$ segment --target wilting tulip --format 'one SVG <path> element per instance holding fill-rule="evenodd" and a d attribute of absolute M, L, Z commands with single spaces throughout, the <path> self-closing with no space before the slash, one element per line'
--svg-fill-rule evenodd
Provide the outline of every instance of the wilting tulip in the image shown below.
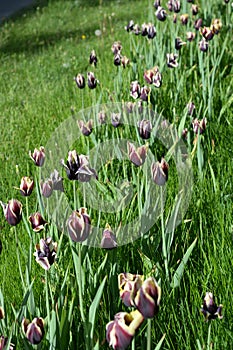
<path fill-rule="evenodd" d="M 85 88 L 85 78 L 82 74 L 78 74 L 74 79 L 78 87 L 79 88 L 81 89 Z"/>
<path fill-rule="evenodd" d="M 140 137 L 142 137 L 144 139 L 149 139 L 150 137 L 150 136 L 152 129 L 152 125 L 150 121 L 145 119 L 144 119 L 140 121 L 139 121 L 137 125 L 138 126 L 138 130 Z"/>
<path fill-rule="evenodd" d="M 114 42 L 111 48 L 112 51 L 115 56 L 118 52 L 120 54 L 122 49 L 122 45 L 120 41 L 115 41 L 117 42 Z"/>
<path fill-rule="evenodd" d="M 148 102 L 148 98 L 150 94 L 150 90 L 151 91 L 149 87 L 145 86 L 144 85 L 141 89 L 140 94 L 140 99 L 143 101 Z"/>
<path fill-rule="evenodd" d="M 106 337 L 107 341 L 111 347 L 115 350 L 123 350 L 127 348 L 131 342 L 134 336 L 136 331 L 140 326 L 144 320 L 143 316 L 141 314 L 138 310 L 135 310 L 130 313 L 122 312 L 117 313 L 114 317 L 114 321 L 109 322 L 106 326 Z"/>
<path fill-rule="evenodd" d="M 194 40 L 196 35 L 195 32 L 190 32 L 190 31 L 186 33 L 187 40 L 190 42 Z"/>
<path fill-rule="evenodd" d="M 29 319 L 23 318 L 22 324 L 22 328 L 25 335 L 29 342 L 34 345 L 37 344 L 39 344 L 41 342 L 44 335 L 44 322 L 43 318 L 39 317 L 37 317 L 33 319 L 34 320 L 30 323 Z"/>
<path fill-rule="evenodd" d="M 86 122 L 85 122 L 82 120 L 78 120 L 77 123 L 80 129 L 80 130 L 84 136 L 89 136 L 92 132 L 93 125 L 93 121 L 92 119 L 90 120 Z"/>
<path fill-rule="evenodd" d="M 178 55 L 176 54 L 170 53 L 172 54 L 167 54 L 167 66 L 170 68 L 174 68 L 178 67 L 178 63 L 177 61 Z"/>
<path fill-rule="evenodd" d="M 29 219 L 28 219 L 31 224 L 31 226 L 34 232 L 39 232 L 44 229 L 46 224 L 47 224 L 47 221 L 44 220 L 42 216 L 39 212 L 35 212 L 37 213 L 30 215 Z"/>
<path fill-rule="evenodd" d="M 132 143 L 128 142 L 127 143 L 128 157 L 133 164 L 139 167 L 140 166 L 144 164 L 146 157 L 148 149 L 148 145 L 144 145 L 140 147 L 136 148 Z"/>
<path fill-rule="evenodd" d="M 164 158 L 162 158 L 161 162 L 152 163 L 151 168 L 152 178 L 155 183 L 160 186 L 163 186 L 166 182 L 168 179 L 168 172 L 169 166 L 167 162 L 166 162 Z"/>
<path fill-rule="evenodd" d="M 183 25 L 187 25 L 189 16 L 188 14 L 182 14 L 180 17 L 181 24 Z"/>
<path fill-rule="evenodd" d="M 176 50 L 180 50 L 182 47 L 182 46 L 186 45 L 186 42 L 183 42 L 180 37 L 179 37 L 175 39 L 175 48 Z"/>
<path fill-rule="evenodd" d="M 43 182 L 44 181 L 41 181 L 40 186 L 41 190 L 41 194 L 46 198 L 48 198 L 52 195 L 53 189 L 53 183 L 51 179 L 47 179 L 47 180 Z"/>
<path fill-rule="evenodd" d="M 34 182 L 33 180 L 26 176 L 21 178 L 20 188 L 19 189 L 22 196 L 30 196 L 33 190 L 34 186 Z"/>
<path fill-rule="evenodd" d="M 19 223 L 22 218 L 22 203 L 15 199 L 11 199 L 8 203 L 9 204 L 6 204 L 2 202 L 0 202 L 2 206 L 4 213 L 4 215 L 7 221 L 10 225 L 15 226 Z"/>
<path fill-rule="evenodd" d="M 34 254 L 35 258 L 36 256 L 36 261 L 43 269 L 48 270 L 50 269 L 51 265 L 55 262 L 56 258 L 57 244 L 56 242 L 53 242 L 51 237 L 47 237 L 46 239 L 40 239 L 40 243 L 36 245 L 36 251 Z"/>
<path fill-rule="evenodd" d="M 158 20 L 163 21 L 165 21 L 167 16 L 167 14 L 164 8 L 160 6 L 157 8 L 157 12 L 156 10 L 155 14 Z"/>
<path fill-rule="evenodd" d="M 194 28 L 197 30 L 199 30 L 201 28 L 203 20 L 200 18 L 196 20 L 195 20 L 194 24 Z"/>
<path fill-rule="evenodd" d="M 73 211 L 71 215 L 69 217 L 67 221 L 67 227 L 68 233 L 73 242 L 81 242 L 85 241 L 88 237 L 91 229 L 91 221 L 90 217 L 87 213 L 87 212 L 86 208 L 81 208 L 77 211 Z"/>
<path fill-rule="evenodd" d="M 133 30 L 134 25 L 134 21 L 132 20 L 131 19 L 125 28 L 125 30 L 129 31 L 128 32 Z"/>
<path fill-rule="evenodd" d="M 30 150 L 29 155 L 31 159 L 32 159 L 36 166 L 41 167 L 43 166 L 45 160 L 45 156 L 44 147 L 41 146 L 39 150 L 36 148 L 35 147 L 34 151 L 32 155 Z"/>
<path fill-rule="evenodd" d="M 8 339 L 7 337 L 1 336 L 0 339 L 0 350 L 6 350 L 4 349 L 14 350 L 14 344 L 10 343 L 9 347 L 7 347 Z"/>
<path fill-rule="evenodd" d="M 103 232 L 101 243 L 101 248 L 108 249 L 112 249 L 117 247 L 116 237 L 113 232 L 109 224 L 106 224 L 106 226 Z"/>
<path fill-rule="evenodd" d="M 118 53 L 114 55 L 114 65 L 116 66 L 120 66 L 121 64 L 121 57 L 120 53 Z"/>
<path fill-rule="evenodd" d="M 121 123 L 121 114 L 119 113 L 111 113 L 111 123 L 115 128 L 118 127 Z"/>
<path fill-rule="evenodd" d="M 209 44 L 207 40 L 206 41 L 204 37 L 199 43 L 199 49 L 204 52 L 207 52 L 208 50 L 208 48 Z"/>
<path fill-rule="evenodd" d="M 98 82 L 96 78 L 95 77 L 94 73 L 93 72 L 89 72 L 87 73 L 88 81 L 88 87 L 91 89 L 95 89 L 97 85 L 97 81 Z"/>
<path fill-rule="evenodd" d="M 180 12 L 180 6 L 181 8 L 180 1 L 174 0 L 169 0 L 167 4 L 167 6 L 169 11 L 177 13 Z"/>
<path fill-rule="evenodd" d="M 194 4 L 191 6 L 192 11 L 192 15 L 194 16 L 198 14 L 198 5 Z"/>
<path fill-rule="evenodd" d="M 53 186 L 53 190 L 55 190 L 59 191 L 64 192 L 63 182 L 63 178 L 59 175 L 59 173 L 55 168 L 54 171 L 50 174 L 50 178 L 52 182 Z"/>
<path fill-rule="evenodd" d="M 218 306 L 215 304 L 213 295 L 211 292 L 207 292 L 205 296 L 203 305 L 201 307 L 201 311 L 205 317 L 205 319 L 206 321 L 216 319 L 216 318 L 223 319 L 222 312 L 223 305 L 221 304 Z"/>
<path fill-rule="evenodd" d="M 140 94 L 140 83 L 139 85 L 138 81 L 133 81 L 132 83 L 131 81 L 130 88 L 130 96 L 134 98 L 135 99 L 139 98 Z"/>
<path fill-rule="evenodd" d="M 96 67 L 98 61 L 95 51 L 96 50 L 92 50 L 89 58 L 89 63 L 92 64 Z"/>
<path fill-rule="evenodd" d="M 134 299 L 144 280 L 144 276 L 142 275 L 127 273 L 122 273 L 118 275 L 118 286 L 120 293 L 120 297 L 123 302 L 127 307 L 134 306 Z"/>
<path fill-rule="evenodd" d="M 203 120 L 198 120 L 197 118 L 193 120 L 192 123 L 194 133 L 196 134 L 200 133 L 201 134 L 205 131 L 207 122 L 207 119 L 205 118 L 201 119 Z"/>
<path fill-rule="evenodd" d="M 149 277 L 144 281 L 136 294 L 135 298 L 134 299 L 134 303 L 139 312 L 142 314 L 145 319 L 152 318 L 158 313 L 161 296 L 161 289 L 158 285 L 156 281 L 153 277 Z"/>

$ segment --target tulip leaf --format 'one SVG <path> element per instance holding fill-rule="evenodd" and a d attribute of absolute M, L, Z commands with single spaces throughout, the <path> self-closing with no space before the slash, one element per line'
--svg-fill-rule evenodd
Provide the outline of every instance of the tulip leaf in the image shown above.
<path fill-rule="evenodd" d="M 173 279 L 171 283 L 171 287 L 174 288 L 179 287 L 182 276 L 184 271 L 185 265 L 186 265 L 191 254 L 195 246 L 197 239 L 198 238 L 196 238 L 187 250 L 182 260 L 179 265 L 174 274 Z"/>
<path fill-rule="evenodd" d="M 161 347 L 165 338 L 166 334 L 164 334 L 157 345 L 154 350 L 159 350 Z"/>

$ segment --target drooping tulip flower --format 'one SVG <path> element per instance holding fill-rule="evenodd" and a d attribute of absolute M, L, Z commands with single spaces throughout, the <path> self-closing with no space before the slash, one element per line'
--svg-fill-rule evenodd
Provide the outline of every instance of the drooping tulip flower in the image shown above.
<path fill-rule="evenodd" d="M 45 159 L 45 155 L 44 148 L 42 145 L 39 150 L 36 147 L 34 150 L 33 155 L 30 150 L 29 154 L 30 158 L 31 158 L 36 166 L 41 167 L 43 166 Z"/>
<path fill-rule="evenodd" d="M 111 228 L 109 224 L 106 224 L 106 226 L 103 232 L 101 243 L 101 248 L 108 249 L 112 249 L 117 247 L 117 244 L 116 237 Z"/>
<path fill-rule="evenodd" d="M 30 196 L 33 190 L 34 186 L 34 181 L 28 177 L 26 176 L 25 176 L 21 178 L 20 188 L 16 188 L 20 190 L 20 194 L 23 196 Z"/>
<path fill-rule="evenodd" d="M 167 14 L 164 8 L 160 6 L 157 8 L 157 11 L 155 13 L 156 16 L 159 21 L 165 21 L 167 16 Z"/>
<path fill-rule="evenodd" d="M 139 135 L 144 139 L 149 139 L 150 137 L 150 136 L 152 129 L 152 125 L 150 121 L 151 120 L 142 119 L 144 120 L 142 120 L 137 123 Z"/>
<path fill-rule="evenodd" d="M 90 217 L 87 213 L 87 212 L 86 208 L 80 208 L 79 210 L 75 211 L 72 212 L 67 221 L 67 227 L 68 233 L 73 242 L 81 242 L 85 241 L 88 237 L 91 229 L 91 221 Z"/>
<path fill-rule="evenodd" d="M 34 345 L 38 344 L 41 342 L 44 335 L 44 322 L 43 318 L 39 317 L 37 317 L 33 319 L 34 320 L 30 323 L 29 319 L 23 318 L 22 324 L 22 328 L 25 335 L 29 342 Z"/>
<path fill-rule="evenodd" d="M 148 149 L 148 145 L 144 145 L 137 148 L 132 143 L 128 142 L 127 143 L 128 157 L 133 164 L 139 167 L 140 166 L 144 164 L 146 157 Z"/>
<path fill-rule="evenodd" d="M 114 321 L 109 322 L 106 326 L 106 337 L 107 341 L 111 347 L 115 350 L 123 350 L 127 348 L 131 342 L 134 336 L 136 331 L 140 326 L 144 320 L 143 316 L 141 314 L 138 310 L 135 310 L 130 313 L 122 312 L 117 313 L 114 317 Z"/>
<path fill-rule="evenodd" d="M 161 162 L 152 163 L 151 168 L 152 178 L 155 183 L 160 186 L 163 186 L 166 182 L 168 179 L 168 172 L 169 166 L 167 162 L 166 162 L 164 158 L 162 158 Z"/>
<path fill-rule="evenodd" d="M 95 51 L 96 50 L 92 50 L 89 58 L 89 63 L 92 64 L 96 67 L 98 61 Z"/>
<path fill-rule="evenodd" d="M 29 216 L 29 219 L 28 219 L 31 224 L 31 226 L 34 232 L 39 232 L 45 228 L 45 226 L 47 223 L 39 212 L 37 212 Z"/>
<path fill-rule="evenodd" d="M 172 54 L 168 54 L 166 55 L 167 57 L 167 66 L 170 68 L 174 68 L 178 67 L 178 61 L 177 63 L 178 54 L 170 53 Z"/>
<path fill-rule="evenodd" d="M 222 311 L 223 305 L 221 304 L 218 306 L 215 304 L 213 295 L 211 292 L 207 292 L 205 296 L 203 304 L 201 307 L 201 311 L 204 316 L 206 321 L 211 320 L 218 318 L 221 319 L 223 318 L 222 313 Z"/>
<path fill-rule="evenodd" d="M 118 286 L 120 293 L 120 297 L 123 302 L 127 307 L 134 306 L 134 299 L 144 280 L 144 276 L 143 275 L 127 273 L 122 273 L 118 275 Z"/>
<path fill-rule="evenodd" d="M 85 88 L 85 78 L 82 74 L 78 73 L 76 77 L 74 77 L 74 81 L 75 81 L 79 89 L 81 89 Z"/>
<path fill-rule="evenodd" d="M 93 120 L 91 119 L 86 122 L 82 120 L 78 120 L 77 123 L 78 125 L 80 130 L 84 136 L 89 136 L 92 132 L 93 124 Z"/>
<path fill-rule="evenodd" d="M 15 199 L 10 199 L 12 200 L 9 200 L 8 204 L 6 204 L 2 202 L 0 202 L 2 206 L 5 218 L 10 225 L 15 226 L 19 223 L 22 218 L 22 203 Z"/>
<path fill-rule="evenodd" d="M 137 292 L 135 297 L 134 300 L 134 304 L 138 310 L 143 316 L 145 319 L 152 318 L 158 313 L 161 296 L 161 289 L 154 278 L 153 277 L 149 277 L 143 282 L 141 286 Z"/>
<path fill-rule="evenodd" d="M 47 237 L 46 239 L 40 239 L 40 243 L 36 245 L 36 251 L 34 254 L 35 258 L 36 256 L 36 261 L 43 269 L 48 270 L 50 269 L 51 265 L 55 262 L 56 258 L 57 244 L 56 242 L 53 242 L 51 237 Z"/>

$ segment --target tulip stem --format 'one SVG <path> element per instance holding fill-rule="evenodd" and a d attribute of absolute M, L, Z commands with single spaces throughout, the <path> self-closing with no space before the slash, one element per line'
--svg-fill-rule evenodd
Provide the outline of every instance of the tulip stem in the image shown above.
<path fill-rule="evenodd" d="M 151 350 L 151 319 L 148 319 L 147 322 L 147 348 L 145 349 L 150 350 Z"/>
<path fill-rule="evenodd" d="M 50 324 L 50 313 L 49 302 L 49 298 L 48 283 L 48 273 L 49 272 L 45 271 L 45 280 L 46 284 L 45 282 L 46 294 L 46 304 L 47 314 L 48 320 L 48 324 Z"/>
<path fill-rule="evenodd" d="M 19 271 L 22 283 L 24 290 L 25 292 L 26 287 L 24 281 L 23 274 L 22 272 L 20 259 L 19 252 L 19 244 L 18 240 L 16 227 L 14 227 L 15 236 L 16 248 L 16 252 L 18 264 Z"/>
<path fill-rule="evenodd" d="M 161 204 L 161 221 L 162 239 L 162 250 L 164 259 L 165 269 L 166 277 L 168 284 L 169 282 L 169 273 L 168 264 L 167 247 L 165 234 L 164 219 L 164 214 L 163 197 L 163 187 L 162 185 L 160 190 Z"/>

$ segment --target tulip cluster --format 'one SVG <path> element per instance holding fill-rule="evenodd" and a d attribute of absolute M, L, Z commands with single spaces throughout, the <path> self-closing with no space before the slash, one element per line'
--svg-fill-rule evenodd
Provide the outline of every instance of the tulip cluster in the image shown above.
<path fill-rule="evenodd" d="M 130 63 L 130 60 L 126 57 L 128 56 L 122 56 L 121 51 L 122 51 L 122 47 L 121 42 L 117 41 L 113 43 L 111 49 L 114 56 L 114 64 L 115 66 L 119 66 L 122 65 L 125 69 L 127 65 L 128 67 Z"/>
<path fill-rule="evenodd" d="M 158 313 L 161 296 L 161 289 L 154 278 L 150 277 L 145 280 L 143 275 L 127 273 L 121 273 L 118 277 L 118 283 L 120 294 L 120 298 L 127 307 L 133 307 L 137 309 L 129 313 L 124 312 L 120 312 L 115 315 L 114 321 L 109 322 L 106 326 L 106 338 L 110 346 L 111 346 L 116 350 L 124 350 L 131 342 L 137 330 L 145 319 L 153 318 Z"/>

